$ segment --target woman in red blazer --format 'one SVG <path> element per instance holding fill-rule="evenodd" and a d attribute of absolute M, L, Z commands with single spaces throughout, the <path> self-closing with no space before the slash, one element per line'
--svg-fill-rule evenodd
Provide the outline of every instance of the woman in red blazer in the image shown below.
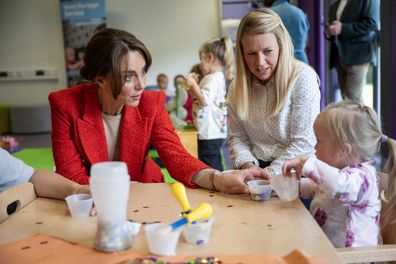
<path fill-rule="evenodd" d="M 58 173 L 80 184 L 89 184 L 89 173 L 91 165 L 98 162 L 113 160 L 118 160 L 126 162 L 131 180 L 142 182 L 163 182 L 164 178 L 158 165 L 148 157 L 150 142 L 154 145 L 167 169 L 173 177 L 187 186 L 194 188 L 198 185 L 210 189 L 215 189 L 225 192 L 248 192 L 245 181 L 255 177 L 263 177 L 260 170 L 226 171 L 222 173 L 214 170 L 190 155 L 182 146 L 164 106 L 165 98 L 163 92 L 148 91 L 144 92 L 145 84 L 145 75 L 151 64 L 151 56 L 145 45 L 128 32 L 115 29 L 104 29 L 95 34 L 89 42 L 86 48 L 84 60 L 85 64 L 81 70 L 81 76 L 91 82 L 49 94 L 52 119 L 52 145 L 56 168 Z"/>

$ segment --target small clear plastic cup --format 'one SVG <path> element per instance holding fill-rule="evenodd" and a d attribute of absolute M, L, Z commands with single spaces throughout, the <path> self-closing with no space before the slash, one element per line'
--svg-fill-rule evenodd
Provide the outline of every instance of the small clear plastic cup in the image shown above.
<path fill-rule="evenodd" d="M 72 194 L 74 195 L 67 196 L 65 199 L 66 201 L 72 217 L 80 218 L 84 218 L 89 217 L 89 215 L 93 205 L 93 200 L 90 194 Z"/>
<path fill-rule="evenodd" d="M 267 180 L 252 180 L 247 182 L 251 196 L 252 200 L 259 201 L 265 201 L 269 199 L 270 198 L 272 189 L 271 186 Z"/>
<path fill-rule="evenodd" d="M 187 243 L 192 244 L 198 245 L 205 244 L 209 241 L 211 233 L 212 227 L 214 221 L 214 217 L 207 217 L 209 218 L 202 219 L 189 224 L 184 227 L 183 232 L 184 239 L 185 239 Z"/>
<path fill-rule="evenodd" d="M 145 226 L 144 228 L 150 252 L 157 255 L 167 256 L 171 256 L 176 254 L 175 252 L 182 228 L 179 228 L 173 231 L 167 224 L 159 223 L 154 224 L 150 224 Z"/>
<path fill-rule="evenodd" d="M 284 201 L 291 201 L 299 197 L 299 182 L 296 177 L 294 173 L 292 173 L 292 177 L 288 177 L 283 175 L 279 175 L 272 177 L 271 181 L 271 185 L 272 189 L 276 192 L 280 199 Z"/>

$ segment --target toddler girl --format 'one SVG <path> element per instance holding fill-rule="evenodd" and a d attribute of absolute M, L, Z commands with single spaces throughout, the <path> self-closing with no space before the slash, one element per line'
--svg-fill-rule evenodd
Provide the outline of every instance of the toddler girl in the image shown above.
<path fill-rule="evenodd" d="M 219 39 L 209 40 L 202 45 L 199 51 L 200 61 L 199 67 L 204 77 L 203 77 L 198 86 L 197 80 L 193 74 L 185 76 L 186 84 L 190 87 L 189 92 L 196 98 L 198 103 L 193 108 L 195 115 L 195 121 L 198 131 L 198 156 L 201 161 L 214 168 L 219 170 L 223 170 L 221 155 L 221 149 L 225 142 L 227 135 L 227 109 L 225 104 L 226 88 L 225 77 L 223 71 L 226 70 L 228 79 L 232 77 L 231 69 L 234 61 L 232 42 L 229 36 Z"/>
<path fill-rule="evenodd" d="M 374 166 L 373 157 L 379 151 L 382 144 L 387 144 L 389 148 L 389 161 L 391 166 L 387 165 L 386 168 L 394 167 L 395 151 L 395 142 L 382 134 L 379 121 L 375 112 L 363 104 L 350 101 L 343 101 L 328 106 L 323 112 L 319 114 L 314 124 L 314 130 L 317 141 L 315 148 L 317 154 L 313 157 L 301 157 L 285 162 L 283 166 L 283 174 L 289 176 L 291 168 L 295 170 L 298 178 L 302 175 L 307 176 L 300 181 L 300 195 L 306 198 L 312 197 L 312 202 L 310 208 L 311 213 L 327 235 L 335 247 L 351 247 L 377 245 L 380 241 L 380 218 L 381 202 L 379 196 L 379 180 Z M 390 178 L 394 179 L 395 169 L 388 171 Z"/>

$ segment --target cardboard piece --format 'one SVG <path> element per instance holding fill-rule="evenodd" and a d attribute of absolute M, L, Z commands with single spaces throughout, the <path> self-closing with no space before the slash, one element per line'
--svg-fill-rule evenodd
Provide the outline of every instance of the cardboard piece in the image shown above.
<path fill-rule="evenodd" d="M 36 234 L 16 241 L 11 243 L 0 246 L 0 258 L 2 264 L 34 263 L 49 264 L 55 263 L 59 264 L 66 263 L 90 263 L 94 264 L 99 263 L 143 263 L 140 259 L 147 259 L 151 256 L 128 251 L 116 253 L 103 253 L 90 248 L 84 247 L 61 239 L 40 234 Z M 247 263 L 252 264 L 256 263 L 279 264 L 318 264 L 327 263 L 326 261 L 316 258 L 311 258 L 299 250 L 295 250 L 283 258 L 267 254 L 222 255 L 212 256 L 217 258 L 223 263 Z M 176 263 L 191 261 L 201 257 L 206 258 L 211 256 L 174 256 L 172 257 L 165 257 L 157 258 L 170 263 Z"/>

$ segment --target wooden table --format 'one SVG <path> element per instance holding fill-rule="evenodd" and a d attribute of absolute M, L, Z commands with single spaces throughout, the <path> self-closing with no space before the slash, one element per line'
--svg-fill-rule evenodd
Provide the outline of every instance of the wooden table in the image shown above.
<path fill-rule="evenodd" d="M 196 129 L 183 129 L 181 130 L 176 130 L 176 132 L 180 139 L 182 144 L 189 153 L 193 156 L 197 158 L 198 158 L 198 144 L 197 140 L 198 136 L 197 132 L 198 133 Z"/>
<path fill-rule="evenodd" d="M 203 189 L 187 189 L 187 193 L 191 206 L 194 208 L 202 202 L 209 202 L 213 207 L 215 220 L 210 241 L 205 245 L 189 245 L 181 238 L 176 251 L 177 255 L 221 254 L 234 254 L 267 253 L 283 256 L 295 249 L 298 248 L 313 256 L 320 256 L 328 259 L 330 263 L 342 263 L 335 249 L 312 217 L 299 200 L 291 202 L 282 202 L 277 197 L 265 202 L 252 201 L 249 195 L 228 195 L 217 193 L 212 193 Z M 96 225 L 96 216 L 88 219 L 75 219 L 65 214 L 65 201 L 38 198 L 0 224 L 0 245 L 37 233 L 41 233 L 62 238 L 92 248 Z M 151 222 L 158 221 L 169 223 L 177 219 L 181 208 L 172 195 L 169 184 L 162 183 L 152 184 L 132 183 L 127 212 L 128 218 L 138 222 Z M 149 253 L 144 231 L 134 241 L 133 247 L 129 250 L 143 253 Z"/>

